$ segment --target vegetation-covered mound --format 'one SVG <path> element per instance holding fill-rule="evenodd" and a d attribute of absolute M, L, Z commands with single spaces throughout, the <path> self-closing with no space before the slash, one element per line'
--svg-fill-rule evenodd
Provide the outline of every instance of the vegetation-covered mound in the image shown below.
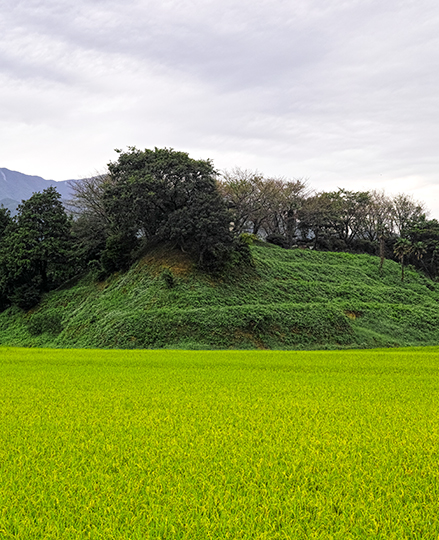
<path fill-rule="evenodd" d="M 218 278 L 198 270 L 184 253 L 161 246 L 148 254 L 124 273 L 115 273 L 103 281 L 97 281 L 92 272 L 78 282 L 46 294 L 39 306 L 27 312 L 13 306 L 0 314 L 0 344 L 7 345 L 66 347 L 134 348 L 332 348 L 398 346 L 439 344 L 439 294 L 433 282 L 411 268 L 406 269 L 405 281 L 401 283 L 401 270 L 396 262 L 386 260 L 381 274 L 379 257 L 344 253 L 318 252 L 307 249 L 286 250 L 270 244 L 259 243 L 251 247 L 255 268 L 231 271 L 226 277 Z"/>

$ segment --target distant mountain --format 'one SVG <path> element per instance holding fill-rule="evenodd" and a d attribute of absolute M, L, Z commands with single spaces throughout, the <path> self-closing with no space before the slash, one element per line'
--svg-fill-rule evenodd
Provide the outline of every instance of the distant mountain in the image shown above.
<path fill-rule="evenodd" d="M 16 213 L 17 208 L 20 203 L 20 202 L 9 198 L 5 198 L 0 200 L 0 206 L 3 206 L 11 211 L 11 215 L 15 215 Z"/>
<path fill-rule="evenodd" d="M 22 200 L 26 200 L 31 197 L 33 193 L 41 191 L 50 187 L 55 187 L 60 194 L 63 200 L 67 200 L 71 198 L 72 192 L 69 184 L 69 180 L 61 181 L 46 180 L 41 177 L 28 175 L 5 168 L 0 168 L 0 204 L 9 208 L 13 214 L 17 206 Z"/>

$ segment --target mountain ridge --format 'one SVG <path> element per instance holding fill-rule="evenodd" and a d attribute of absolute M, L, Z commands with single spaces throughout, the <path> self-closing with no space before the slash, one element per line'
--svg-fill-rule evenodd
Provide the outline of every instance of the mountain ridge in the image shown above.
<path fill-rule="evenodd" d="M 3 205 L 14 213 L 16 208 L 21 201 L 29 199 L 35 193 L 54 186 L 60 194 L 63 200 L 68 200 L 72 194 L 71 183 L 76 180 L 65 180 L 61 181 L 47 180 L 39 176 L 33 175 L 29 175 L 5 168 L 0 168 L 0 205 Z"/>

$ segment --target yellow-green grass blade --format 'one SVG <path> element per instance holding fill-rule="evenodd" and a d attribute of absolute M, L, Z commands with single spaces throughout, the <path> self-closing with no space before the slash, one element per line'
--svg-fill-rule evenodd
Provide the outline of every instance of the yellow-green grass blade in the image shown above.
<path fill-rule="evenodd" d="M 124 351 L 21 349 L 2 348 L 0 352 L 0 538 L 199 539 L 262 539 L 439 538 L 439 348 L 327 352 L 207 351 Z"/>

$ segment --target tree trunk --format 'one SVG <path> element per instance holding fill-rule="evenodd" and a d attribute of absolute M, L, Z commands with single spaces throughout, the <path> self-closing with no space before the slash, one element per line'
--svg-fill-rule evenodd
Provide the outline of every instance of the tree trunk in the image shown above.
<path fill-rule="evenodd" d="M 43 260 L 39 260 L 39 266 L 40 274 L 42 282 L 42 290 L 47 292 L 48 288 L 47 265 L 47 261 Z"/>
<path fill-rule="evenodd" d="M 385 245 L 384 238 L 382 235 L 380 238 L 380 264 L 379 271 L 381 276 L 383 271 L 383 267 L 385 256 Z"/>

